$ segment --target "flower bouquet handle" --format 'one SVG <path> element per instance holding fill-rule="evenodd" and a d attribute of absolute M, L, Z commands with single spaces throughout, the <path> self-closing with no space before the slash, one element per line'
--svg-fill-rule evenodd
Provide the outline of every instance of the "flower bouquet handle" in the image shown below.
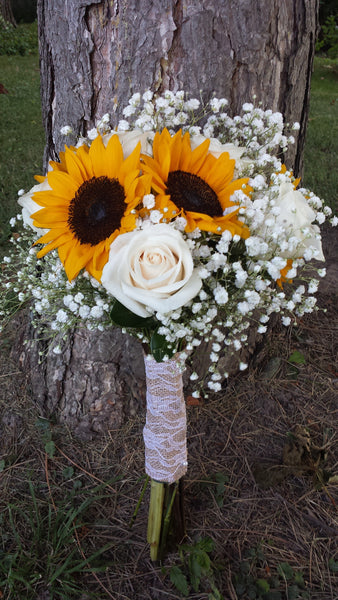
<path fill-rule="evenodd" d="M 147 539 L 150 545 L 150 552 L 152 560 L 157 560 L 160 556 L 166 543 L 172 512 L 173 504 L 177 503 L 178 483 L 187 470 L 186 417 L 185 403 L 183 393 L 182 372 L 177 360 L 173 358 L 164 362 L 158 362 L 153 358 L 146 355 L 145 360 L 147 405 L 146 422 L 143 433 L 145 445 L 145 469 L 151 480 L 151 490 Z M 180 517 L 175 524 L 184 524 L 184 517 L 181 503 Z"/>

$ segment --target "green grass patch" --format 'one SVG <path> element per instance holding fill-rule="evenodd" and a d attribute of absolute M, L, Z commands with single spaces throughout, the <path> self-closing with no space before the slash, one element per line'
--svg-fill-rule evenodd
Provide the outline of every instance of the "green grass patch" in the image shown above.
<path fill-rule="evenodd" d="M 17 193 L 19 189 L 30 189 L 34 183 L 33 175 L 42 173 L 42 161 L 45 139 L 41 116 L 40 88 L 39 60 L 37 55 L 29 55 L 25 56 L 0 56 L 0 69 L 1 77 L 0 82 L 8 92 L 0 95 L 0 243 L 5 241 L 8 232 L 7 224 L 10 217 L 18 212 L 17 201 Z"/>
<path fill-rule="evenodd" d="M 23 490 L 27 504 L 21 499 L 10 501 L 1 513 L 1 524 L 5 530 L 0 547 L 0 588 L 7 594 L 7 598 L 23 598 L 30 600 L 36 599 L 38 589 L 44 588 L 49 600 L 68 600 L 82 597 L 83 580 L 86 576 L 105 571 L 107 567 L 107 559 L 103 561 L 102 556 L 115 544 L 108 542 L 95 551 L 88 542 L 91 533 L 95 531 L 95 509 L 105 498 L 104 485 L 86 490 L 86 499 L 74 489 L 53 503 L 46 501 L 37 484 L 28 479 L 28 489 Z"/>
<path fill-rule="evenodd" d="M 310 114 L 305 147 L 303 184 L 325 200 L 333 209 L 337 210 L 338 206 L 337 188 L 338 134 L 338 96 L 337 92 L 338 72 L 338 61 L 316 56 L 314 72 L 312 77 L 310 107 Z"/>

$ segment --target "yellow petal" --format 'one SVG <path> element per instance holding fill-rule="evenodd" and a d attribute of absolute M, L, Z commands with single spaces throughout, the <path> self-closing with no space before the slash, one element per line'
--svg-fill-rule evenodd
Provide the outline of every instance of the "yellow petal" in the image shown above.
<path fill-rule="evenodd" d="M 106 157 L 107 155 L 106 167 L 107 171 L 106 176 L 110 178 L 118 178 L 120 169 L 123 163 L 123 150 L 118 135 L 113 135 L 109 140 L 106 149 Z"/>
<path fill-rule="evenodd" d="M 136 177 L 139 173 L 141 168 L 140 159 L 141 144 L 142 143 L 138 142 L 135 148 L 123 162 L 120 168 L 118 176 L 119 181 L 121 185 L 124 185 L 126 177 L 132 173 L 134 173 Z"/>
<path fill-rule="evenodd" d="M 54 171 L 50 171 L 47 176 L 50 187 L 59 195 L 64 198 L 71 199 L 75 196 L 78 186 L 72 177 L 68 173 L 60 171 L 56 172 Z"/>

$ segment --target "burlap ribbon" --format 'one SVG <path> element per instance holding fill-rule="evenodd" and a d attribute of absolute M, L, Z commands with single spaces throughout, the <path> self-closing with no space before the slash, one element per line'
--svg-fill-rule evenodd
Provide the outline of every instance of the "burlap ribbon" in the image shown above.
<path fill-rule="evenodd" d="M 145 445 L 145 471 L 151 478 L 161 482 L 172 483 L 180 479 L 187 472 L 186 420 L 186 412 L 183 392 L 182 373 L 175 359 L 159 363 L 150 357 L 145 357 L 145 361 L 147 396 L 147 405 L 146 422 L 143 433 Z"/>

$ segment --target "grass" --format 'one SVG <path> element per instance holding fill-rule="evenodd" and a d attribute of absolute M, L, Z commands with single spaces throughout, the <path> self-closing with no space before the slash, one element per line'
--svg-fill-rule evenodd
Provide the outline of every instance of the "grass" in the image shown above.
<path fill-rule="evenodd" d="M 44 133 L 41 116 L 40 93 L 39 59 L 37 55 L 28 55 L 26 56 L 0 56 L 1 82 L 9 94 L 0 94 L 0 234 L 0 244 L 5 242 L 9 233 L 8 224 L 9 218 L 18 212 L 16 203 L 18 189 L 29 190 L 34 184 L 34 175 L 42 173 L 42 161 L 44 146 Z"/>
<path fill-rule="evenodd" d="M 76 497 L 76 488 L 64 491 L 62 498 L 52 498 L 47 503 L 41 494 L 41 486 L 29 480 L 25 489 L 21 490 L 26 496 L 27 505 L 23 505 L 22 500 L 18 498 L 11 502 L 7 502 L 2 513 L 2 525 L 6 527 L 0 554 L 0 590 L 11 597 L 23 597 L 27 600 L 36 598 L 37 591 L 44 585 L 48 590 L 49 600 L 59 599 L 68 600 L 81 594 L 82 586 L 81 579 L 88 569 L 93 573 L 106 570 L 107 562 L 101 563 L 100 558 L 111 546 L 110 542 L 94 552 L 88 558 L 84 558 L 83 548 L 88 549 L 90 534 L 90 507 L 104 498 L 102 491 L 103 486 L 87 490 L 85 500 Z M 85 531 L 87 540 L 83 541 Z"/>
<path fill-rule="evenodd" d="M 333 208 L 338 209 L 338 195 L 337 188 L 338 178 L 337 173 L 338 149 L 338 61 L 320 57 L 316 57 L 311 89 L 310 114 L 305 147 L 304 168 L 304 184 L 322 198 Z"/>

